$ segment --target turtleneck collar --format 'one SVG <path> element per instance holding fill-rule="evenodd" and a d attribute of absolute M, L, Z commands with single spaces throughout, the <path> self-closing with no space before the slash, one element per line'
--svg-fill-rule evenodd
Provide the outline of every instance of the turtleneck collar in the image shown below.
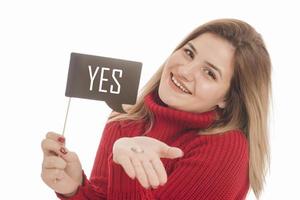
<path fill-rule="evenodd" d="M 202 129 L 207 128 L 216 120 L 217 114 L 216 110 L 209 111 L 201 113 L 197 113 L 179 110 L 169 107 L 161 100 L 156 89 L 152 91 L 152 92 L 145 96 L 144 101 L 149 110 L 153 113 L 154 117 L 154 122 L 150 132 L 155 132 L 159 131 L 164 130 L 164 134 L 179 132 L 189 129 Z"/>

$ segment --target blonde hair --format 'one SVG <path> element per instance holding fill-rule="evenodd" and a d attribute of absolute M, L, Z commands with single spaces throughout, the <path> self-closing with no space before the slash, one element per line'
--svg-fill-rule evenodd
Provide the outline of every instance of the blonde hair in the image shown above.
<path fill-rule="evenodd" d="M 218 109 L 219 119 L 207 129 L 201 131 L 212 131 L 218 128 L 222 128 L 237 127 L 244 132 L 249 144 L 249 178 L 251 187 L 258 200 L 263 189 L 266 174 L 269 169 L 270 161 L 269 138 L 269 103 L 272 97 L 271 82 L 271 63 L 269 55 L 261 35 L 252 27 L 247 23 L 236 19 L 217 19 L 206 23 L 196 28 L 182 40 L 172 53 L 179 49 L 189 41 L 206 32 L 215 34 L 228 41 L 235 47 L 234 60 L 234 72 L 230 82 L 230 86 L 225 96 L 226 100 L 226 107 L 223 109 Z M 135 105 L 127 105 L 123 107 L 127 114 L 122 113 L 112 112 L 108 119 L 107 123 L 119 120 L 128 120 L 130 121 L 143 120 L 150 125 L 146 132 L 151 129 L 153 122 L 153 115 L 144 104 L 144 97 L 151 92 L 158 89 L 160 80 L 165 63 L 163 63 L 142 89 Z"/>

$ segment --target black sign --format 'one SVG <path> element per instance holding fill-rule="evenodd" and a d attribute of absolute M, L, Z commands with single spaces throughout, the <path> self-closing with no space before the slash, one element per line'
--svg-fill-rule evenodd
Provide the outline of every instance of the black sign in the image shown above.
<path fill-rule="evenodd" d="M 124 60 L 112 58 L 97 56 L 75 53 L 71 53 L 67 84 L 65 94 L 65 96 L 105 101 L 109 107 L 118 112 L 126 113 L 122 108 L 122 104 L 129 104 L 133 105 L 136 103 L 140 78 L 142 63 L 133 61 Z"/>

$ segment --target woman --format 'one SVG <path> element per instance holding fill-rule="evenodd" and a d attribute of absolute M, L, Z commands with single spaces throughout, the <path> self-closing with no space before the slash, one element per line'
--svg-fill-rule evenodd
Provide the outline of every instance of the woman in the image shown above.
<path fill-rule="evenodd" d="M 112 112 L 105 126 L 99 146 L 90 179 L 87 179 L 76 154 L 66 149 L 64 139 L 58 134 L 49 132 L 41 144 L 44 154 L 42 173 L 42 179 L 50 187 L 56 191 L 56 195 L 61 199 L 183 199 L 245 199 L 250 185 L 258 199 L 263 189 L 264 179 L 268 168 L 269 158 L 268 125 L 268 108 L 271 95 L 271 64 L 268 52 L 260 35 L 248 23 L 235 19 L 218 19 L 203 24 L 190 33 L 176 48 L 145 86 L 139 96 L 137 103 L 132 106 L 125 106 L 126 114 Z"/>

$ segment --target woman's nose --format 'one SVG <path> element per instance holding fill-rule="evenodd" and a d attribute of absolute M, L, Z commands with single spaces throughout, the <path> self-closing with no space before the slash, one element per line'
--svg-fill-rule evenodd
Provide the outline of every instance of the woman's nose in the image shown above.
<path fill-rule="evenodd" d="M 183 80 L 188 81 L 192 81 L 193 79 L 194 74 L 195 76 L 195 66 L 188 65 L 185 65 L 181 66 L 178 70 L 178 74 Z"/>

